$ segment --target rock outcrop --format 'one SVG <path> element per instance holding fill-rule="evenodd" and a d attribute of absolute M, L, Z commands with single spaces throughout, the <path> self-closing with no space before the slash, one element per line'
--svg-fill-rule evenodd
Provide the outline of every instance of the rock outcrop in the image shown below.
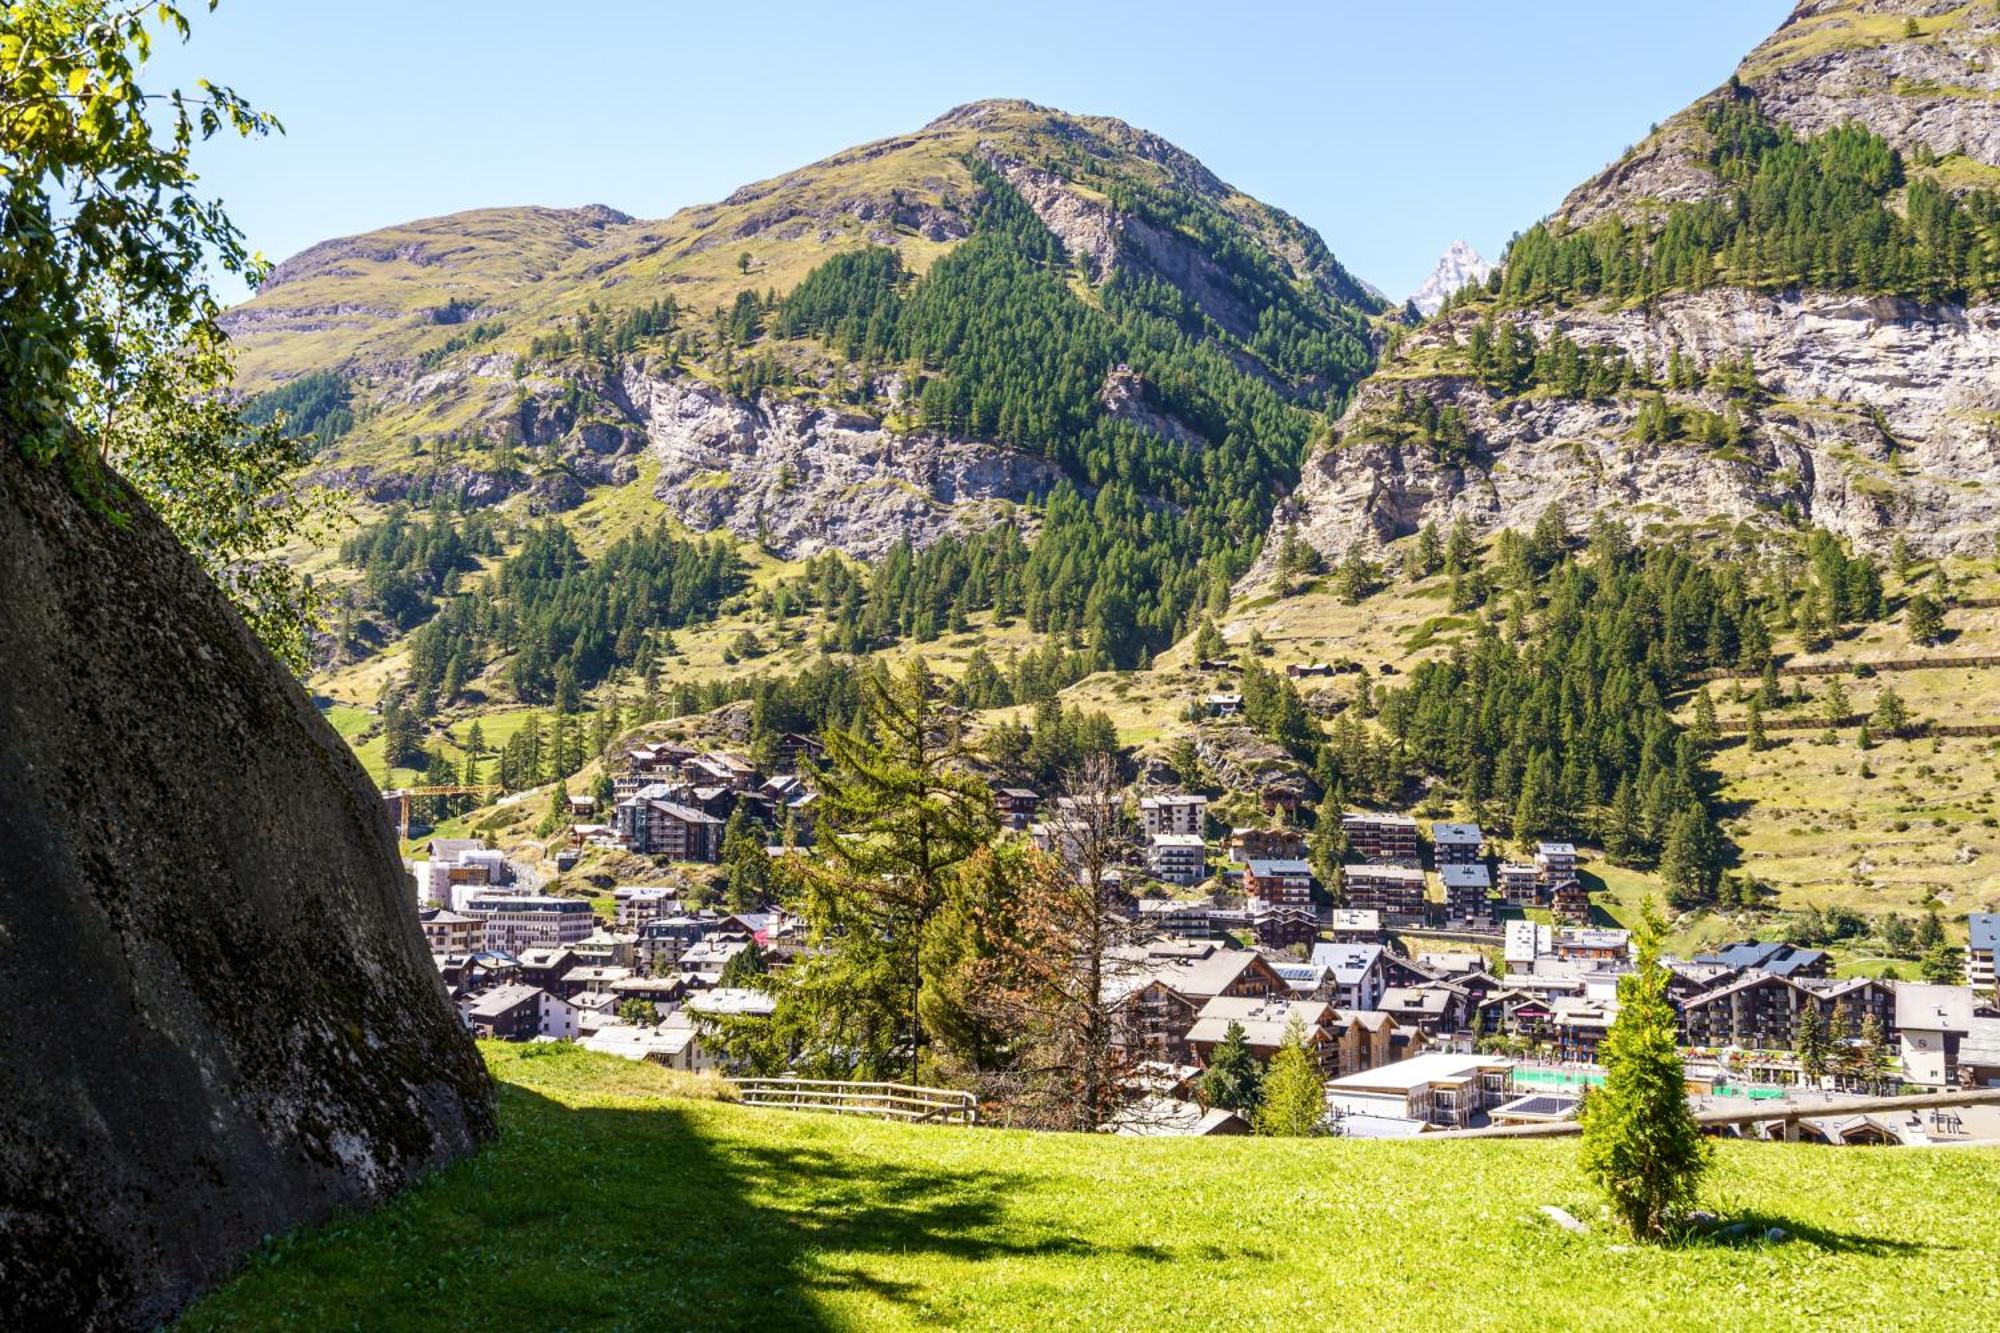
<path fill-rule="evenodd" d="M 351 753 L 134 494 L 111 483 L 108 512 L 80 501 L 57 468 L 34 469 L 0 441 L 0 930 L 0 1325 L 11 1328 L 152 1328 L 235 1268 L 260 1239 L 345 1209 L 370 1206 L 494 1134 L 489 1081 L 426 956 L 405 874 L 380 799 Z"/>
<path fill-rule="evenodd" d="M 1463 517 L 1481 531 L 1528 526 L 1558 501 L 1577 520 L 1601 510 L 1624 515 L 1636 529 L 1726 531 L 1738 525 L 1810 522 L 1880 550 L 1901 533 L 1916 550 L 1986 555 L 2000 526 L 2000 307 L 1929 306 L 1905 300 L 1824 295 L 1770 296 L 1719 290 L 1661 300 L 1653 310 L 1523 312 L 1512 316 L 1544 340 L 1557 328 L 1582 346 L 1618 346 L 1636 362 L 1664 365 L 1675 349 L 1704 367 L 1751 351 L 1766 395 L 1747 446 L 1733 451 L 1695 443 L 1639 444 L 1634 432 L 1640 400 L 1500 396 L 1465 375 L 1392 376 L 1365 382 L 1330 445 L 1309 462 L 1299 490 L 1280 515 L 1328 559 Z M 1365 429 L 1391 411 L 1398 394 L 1424 397 L 1464 413 L 1473 448 L 1469 463 L 1442 462 L 1416 443 Z M 1432 324 L 1405 345 L 1404 358 L 1419 361 L 1467 338 L 1471 313 Z M 1700 395 L 1675 395 L 1716 412 L 1726 404 Z"/>
<path fill-rule="evenodd" d="M 726 531 L 762 542 L 789 559 L 836 549 L 865 560 L 878 557 L 905 538 L 921 547 L 944 533 L 981 527 L 1010 506 L 1046 497 L 1062 478 L 1059 468 L 1039 455 L 985 443 L 926 434 L 894 436 L 871 418 L 768 396 L 747 403 L 691 377 L 662 378 L 628 371 L 622 391 L 660 464 L 655 493 L 667 511 L 696 532 Z"/>

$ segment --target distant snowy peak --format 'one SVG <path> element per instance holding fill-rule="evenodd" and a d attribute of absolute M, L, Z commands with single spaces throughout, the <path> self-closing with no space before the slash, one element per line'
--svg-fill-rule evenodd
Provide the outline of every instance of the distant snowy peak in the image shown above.
<path fill-rule="evenodd" d="M 1425 316 L 1435 315 L 1450 296 L 1466 286 L 1485 282 L 1495 267 L 1466 242 L 1458 240 L 1450 246 L 1431 275 L 1410 299 Z"/>

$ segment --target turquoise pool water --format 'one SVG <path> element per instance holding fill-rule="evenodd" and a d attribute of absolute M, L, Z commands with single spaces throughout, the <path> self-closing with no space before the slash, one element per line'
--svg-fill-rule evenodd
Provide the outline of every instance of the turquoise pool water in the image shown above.
<path fill-rule="evenodd" d="M 1605 1077 L 1602 1072 L 1580 1070 L 1537 1068 L 1517 1068 L 1513 1075 L 1514 1085 L 1523 1088 L 1569 1090 L 1602 1085 Z M 1784 1089 L 1772 1087 L 1749 1087 L 1726 1086 L 1714 1089 L 1713 1095 L 1717 1097 L 1762 1100 L 1782 1099 L 1786 1094 Z"/>

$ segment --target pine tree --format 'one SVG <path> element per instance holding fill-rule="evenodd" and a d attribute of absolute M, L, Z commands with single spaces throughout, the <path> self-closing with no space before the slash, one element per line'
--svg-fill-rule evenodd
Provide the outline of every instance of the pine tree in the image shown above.
<path fill-rule="evenodd" d="M 1326 1115 L 1325 1082 L 1308 1046 L 1304 1023 L 1296 1013 L 1288 1021 L 1281 1046 L 1273 1058 L 1263 1084 L 1263 1095 L 1253 1117 L 1256 1133 L 1267 1136 L 1304 1137 L 1317 1133 Z"/>
<path fill-rule="evenodd" d="M 1347 843 L 1342 824 L 1344 798 L 1339 786 L 1329 786 L 1316 812 L 1315 824 L 1308 840 L 1308 857 L 1313 873 L 1330 892 L 1336 892 L 1340 881 L 1340 868 L 1347 850 Z"/>
<path fill-rule="evenodd" d="M 1705 684 L 1697 693 L 1695 703 L 1695 717 L 1692 736 L 1697 743 L 1706 747 L 1713 747 L 1719 738 L 1719 729 L 1713 699 Z"/>
<path fill-rule="evenodd" d="M 1660 921 L 1650 903 L 1637 936 L 1637 968 L 1618 981 L 1619 1012 L 1602 1043 L 1598 1058 L 1606 1071 L 1605 1082 L 1586 1099 L 1582 1114 L 1582 1165 L 1609 1197 L 1613 1209 L 1636 1239 L 1661 1239 L 1695 1200 L 1701 1179 L 1712 1161 L 1712 1150 L 1688 1106 L 1683 1063 L 1677 1045 L 1677 1015 L 1667 992 L 1668 973 L 1660 960 Z"/>
<path fill-rule="evenodd" d="M 1714 902 L 1721 868 L 1719 841 L 1707 813 L 1697 804 L 1688 802 L 1672 816 L 1661 857 L 1660 872 L 1666 883 L 1669 903 L 1680 911 Z"/>
<path fill-rule="evenodd" d="M 1247 1046 L 1245 1030 L 1239 1022 L 1231 1020 L 1226 1029 L 1223 1040 L 1213 1049 L 1207 1067 L 1196 1084 L 1203 1105 L 1231 1110 L 1247 1115 L 1254 1113 L 1260 1103 L 1264 1071 Z"/>
<path fill-rule="evenodd" d="M 1941 640 L 1945 630 L 1943 610 L 1938 601 L 1927 594 L 1921 593 L 1911 597 L 1906 607 L 1906 625 L 1909 636 L 1914 643 L 1925 646 L 1933 646 Z"/>
<path fill-rule="evenodd" d="M 1760 752 L 1768 748 L 1768 741 L 1762 718 L 1763 707 L 1760 697 L 1753 695 L 1749 701 L 1746 710 L 1746 747 L 1752 753 Z"/>
<path fill-rule="evenodd" d="M 1810 1086 L 1817 1087 L 1823 1081 L 1832 1051 L 1829 1037 L 1816 1000 L 1808 995 L 1803 1000 L 1796 1019 L 1793 1038 L 1794 1051 L 1799 1061 L 1805 1079 Z"/>
<path fill-rule="evenodd" d="M 1900 735 L 1909 725 L 1907 710 L 1897 691 L 1891 686 L 1885 685 L 1878 698 L 1872 718 L 1873 725 L 1886 735 L 1893 737 Z"/>

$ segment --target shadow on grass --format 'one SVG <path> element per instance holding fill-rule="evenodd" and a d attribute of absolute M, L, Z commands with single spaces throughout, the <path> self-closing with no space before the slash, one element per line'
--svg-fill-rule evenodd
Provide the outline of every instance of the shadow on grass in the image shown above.
<path fill-rule="evenodd" d="M 1788 1237 L 1784 1244 L 1803 1245 L 1825 1252 L 1881 1257 L 1947 1250 L 1955 1247 L 1907 1241 L 1840 1231 L 1757 1211 L 1730 1214 L 1730 1224 L 1713 1230 L 1692 1232 L 1681 1240 L 1681 1244 L 1689 1249 L 1732 1248 L 1772 1244 L 1765 1237 L 1772 1228 L 1782 1229 Z M 1742 1231 L 1733 1230 L 1740 1224 Z"/>
<path fill-rule="evenodd" d="M 398 1328 L 824 1328 L 847 1322 L 826 1310 L 822 1296 L 855 1292 L 924 1320 L 935 1300 L 980 1281 L 960 1265 L 987 1261 L 1076 1257 L 1164 1265 L 1180 1256 L 1155 1245 L 1103 1246 L 1008 1208 L 1009 1196 L 1034 1192 L 1030 1173 L 926 1164 L 810 1142 L 823 1132 L 839 1136 L 848 1126 L 768 1112 L 769 1135 L 719 1132 L 702 1103 L 659 1103 L 636 1109 L 567 1106 L 526 1089 L 501 1085 L 503 1140 L 471 1160 L 451 1167 L 378 1212 L 285 1239 L 266 1250 L 236 1282 L 189 1314 L 187 1328 L 264 1326 Z"/>

